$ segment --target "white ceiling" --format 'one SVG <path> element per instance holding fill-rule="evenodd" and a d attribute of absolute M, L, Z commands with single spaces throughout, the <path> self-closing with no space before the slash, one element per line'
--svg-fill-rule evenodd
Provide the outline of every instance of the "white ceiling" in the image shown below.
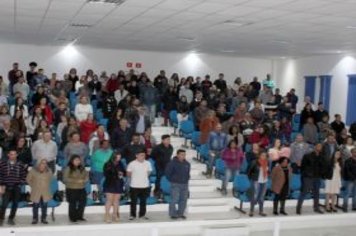
<path fill-rule="evenodd" d="M 255 57 L 297 57 L 313 55 L 343 53 L 356 51 L 356 0 L 127 0 L 121 5 L 94 3 L 89 3 L 85 0 L 0 0 L 0 41 L 5 42 L 38 44 L 47 45 L 65 44 L 72 40 L 77 39 L 77 44 L 96 47 L 143 50 L 164 51 L 197 51 L 207 53 L 228 54 Z M 71 24 L 80 24 L 91 25 L 91 27 L 72 27 Z M 226 20 L 233 23 L 224 23 Z"/>

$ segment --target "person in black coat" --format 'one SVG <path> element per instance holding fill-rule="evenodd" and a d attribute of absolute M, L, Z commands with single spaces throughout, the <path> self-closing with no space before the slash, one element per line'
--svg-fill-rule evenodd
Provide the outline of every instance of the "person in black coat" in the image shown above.
<path fill-rule="evenodd" d="M 161 144 L 158 145 L 154 147 L 151 154 L 152 158 L 155 162 L 156 174 L 156 179 L 155 188 L 154 192 L 157 197 L 161 197 L 161 193 L 160 182 L 161 178 L 164 174 L 167 165 L 171 160 L 171 159 L 173 152 L 173 147 L 170 143 L 170 135 L 162 135 L 161 140 Z"/>
<path fill-rule="evenodd" d="M 120 195 L 124 192 L 124 178 L 126 175 L 126 171 L 124 166 L 121 160 L 121 155 L 118 151 L 112 154 L 112 155 L 109 161 L 105 163 L 104 168 L 104 172 L 105 180 L 103 184 L 103 191 L 106 195 L 105 212 L 105 222 L 110 223 L 111 221 L 118 222 L 119 218 Z M 110 209 L 113 208 L 113 213 L 111 217 L 110 213 Z"/>
<path fill-rule="evenodd" d="M 122 151 L 123 156 L 126 160 L 127 165 L 136 159 L 136 154 L 138 150 L 145 150 L 145 146 L 144 145 L 140 143 L 140 134 L 134 133 L 132 136 L 132 141 L 123 148 L 123 153 Z"/>
<path fill-rule="evenodd" d="M 329 116 L 329 115 L 328 111 L 325 110 L 322 102 L 319 102 L 318 104 L 318 108 L 314 113 L 314 120 L 316 124 L 322 121 L 322 118 L 325 116 Z"/>
<path fill-rule="evenodd" d="M 302 129 L 303 125 L 307 123 L 308 118 L 310 118 L 310 117 L 314 119 L 315 114 L 310 103 L 307 103 L 301 113 L 300 124 L 300 130 Z"/>
<path fill-rule="evenodd" d="M 162 102 L 163 102 L 163 109 L 164 125 L 166 126 L 168 125 L 169 115 L 170 112 L 177 109 L 178 95 L 174 87 L 169 87 L 169 88 L 165 93 L 163 97 L 164 98 Z"/>
<path fill-rule="evenodd" d="M 341 115 L 339 114 L 335 114 L 335 120 L 330 124 L 332 129 L 334 130 L 337 136 L 339 136 L 342 131 L 345 127 L 345 125 L 343 121 L 342 123 Z"/>
<path fill-rule="evenodd" d="M 16 148 L 18 155 L 17 159 L 24 164 L 25 168 L 28 169 L 28 167 L 32 166 L 32 153 L 30 148 L 26 145 L 26 141 L 25 137 L 20 137 L 17 139 Z"/>
<path fill-rule="evenodd" d="M 105 92 L 102 92 L 102 98 L 103 98 L 100 106 L 102 107 L 102 111 L 105 118 L 109 118 L 113 116 L 113 115 L 117 109 L 117 102 L 113 94 L 109 94 Z"/>
<path fill-rule="evenodd" d="M 343 179 L 344 179 L 346 183 L 344 196 L 343 207 L 343 211 L 346 212 L 348 211 L 348 203 L 349 197 L 352 197 L 352 210 L 356 212 L 356 148 L 353 148 L 351 151 L 352 156 L 348 159 L 345 161 L 343 169 Z"/>
<path fill-rule="evenodd" d="M 302 206 L 305 197 L 307 193 L 308 193 L 312 190 L 314 202 L 314 212 L 322 214 L 322 212 L 319 207 L 319 198 L 320 180 L 323 174 L 323 170 L 325 170 L 325 165 L 322 154 L 322 144 L 318 143 L 315 147 L 314 151 L 305 155 L 304 156 L 301 163 L 301 173 L 302 183 L 301 192 L 298 200 L 296 212 L 299 216 L 301 214 Z"/>

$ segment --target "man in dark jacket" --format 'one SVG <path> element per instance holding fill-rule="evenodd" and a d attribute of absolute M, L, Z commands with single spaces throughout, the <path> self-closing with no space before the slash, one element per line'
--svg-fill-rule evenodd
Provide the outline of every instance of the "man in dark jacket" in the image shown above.
<path fill-rule="evenodd" d="M 128 164 L 132 161 L 136 159 L 136 153 L 140 150 L 145 150 L 145 146 L 144 145 L 140 143 L 140 134 L 136 133 L 134 134 L 133 134 L 131 143 L 125 146 L 123 150 L 123 158 L 125 158 Z"/>
<path fill-rule="evenodd" d="M 343 174 L 345 175 L 343 177 L 346 182 L 346 184 L 343 205 L 343 211 L 346 212 L 348 211 L 348 202 L 350 195 L 352 198 L 352 210 L 356 212 L 356 147 L 351 150 L 352 155 L 350 158 L 345 161 Z"/>
<path fill-rule="evenodd" d="M 349 131 L 351 135 L 353 140 L 356 141 L 356 121 L 352 123 L 350 127 Z"/>
<path fill-rule="evenodd" d="M 128 126 L 128 121 L 125 119 L 121 119 L 120 122 L 119 127 L 116 128 L 111 135 L 111 144 L 113 149 L 118 151 L 122 151 L 124 147 L 128 145 L 129 144 L 132 137 L 132 131 Z"/>
<path fill-rule="evenodd" d="M 153 148 L 151 155 L 154 161 L 155 161 L 156 175 L 156 180 L 154 193 L 157 197 L 161 197 L 161 193 L 160 182 L 161 178 L 164 174 L 167 165 L 171 160 L 171 159 L 173 152 L 173 148 L 171 144 L 170 143 L 170 135 L 162 135 L 161 142 L 162 143 L 158 145 Z"/>
<path fill-rule="evenodd" d="M 319 207 L 319 198 L 320 180 L 322 175 L 322 171 L 324 166 L 323 162 L 324 162 L 321 152 L 322 152 L 322 143 L 317 143 L 314 151 L 305 155 L 304 156 L 301 163 L 301 170 L 302 186 L 300 195 L 298 201 L 296 212 L 299 216 L 301 213 L 302 205 L 306 194 L 312 191 L 314 202 L 314 212 L 318 213 L 323 214 Z"/>
<path fill-rule="evenodd" d="M 190 178 L 190 163 L 186 159 L 186 152 L 181 149 L 177 151 L 177 156 L 173 158 L 173 160 L 169 162 L 165 171 L 165 174 L 168 180 L 171 184 L 171 201 L 169 205 L 169 216 L 173 219 L 181 218 L 186 219 L 184 215 L 189 195 L 188 183 Z M 178 209 L 175 207 L 178 203 Z"/>
<path fill-rule="evenodd" d="M 18 203 L 20 201 L 21 189 L 21 185 L 26 184 L 26 169 L 22 162 L 17 161 L 17 153 L 15 149 L 11 148 L 8 152 L 8 160 L 2 160 L 0 163 L 0 195 L 2 195 L 2 202 L 0 210 L 0 225 L 2 225 L 4 220 L 7 207 L 10 202 L 12 202 L 11 211 L 8 220 L 8 225 L 15 225 L 14 219 L 17 211 Z"/>

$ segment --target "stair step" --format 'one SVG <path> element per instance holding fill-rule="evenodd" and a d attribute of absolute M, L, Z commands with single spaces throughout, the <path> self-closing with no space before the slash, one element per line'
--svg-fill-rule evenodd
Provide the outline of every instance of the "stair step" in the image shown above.
<path fill-rule="evenodd" d="M 233 208 L 227 204 L 213 205 L 209 204 L 203 205 L 205 204 L 202 204 L 198 206 L 188 206 L 188 212 L 191 213 L 204 213 L 221 212 L 228 212 Z"/>
<path fill-rule="evenodd" d="M 220 197 L 221 198 L 216 198 L 198 199 L 189 199 L 188 201 L 188 205 L 191 206 L 198 206 L 203 204 L 206 205 L 218 205 L 229 204 L 229 199 Z"/>
<path fill-rule="evenodd" d="M 222 197 L 220 192 L 215 191 L 211 191 L 213 192 L 190 192 L 190 199 L 206 199 L 217 198 Z"/>
<path fill-rule="evenodd" d="M 213 192 L 217 189 L 216 188 L 215 186 L 208 185 L 206 186 L 191 186 L 190 185 L 189 190 L 191 193 L 196 192 L 204 192 L 206 193 Z"/>

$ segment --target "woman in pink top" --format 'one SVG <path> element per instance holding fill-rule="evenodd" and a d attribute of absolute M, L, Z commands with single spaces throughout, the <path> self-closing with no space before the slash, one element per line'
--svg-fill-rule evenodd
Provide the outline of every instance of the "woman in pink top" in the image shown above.
<path fill-rule="evenodd" d="M 274 145 L 272 149 L 271 147 L 268 152 L 270 162 L 272 162 L 272 167 L 274 167 L 278 162 L 281 157 L 285 157 L 289 158 L 291 153 L 290 148 L 286 146 L 284 147 L 282 147 L 281 140 L 279 139 L 275 139 Z"/>
<path fill-rule="evenodd" d="M 243 151 L 239 148 L 235 140 L 231 140 L 228 145 L 227 148 L 224 149 L 222 153 L 222 160 L 224 161 L 225 165 L 225 177 L 222 183 L 222 194 L 225 195 L 227 194 L 227 185 L 232 176 L 239 174 L 240 169 L 242 165 L 244 159 L 244 155 Z"/>

